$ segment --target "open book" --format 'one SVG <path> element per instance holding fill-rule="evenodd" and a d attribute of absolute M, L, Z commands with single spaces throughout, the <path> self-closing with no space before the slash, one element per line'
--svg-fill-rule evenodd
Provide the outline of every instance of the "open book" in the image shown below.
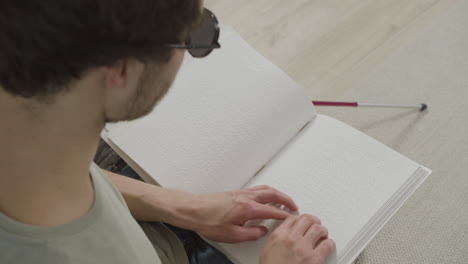
<path fill-rule="evenodd" d="M 302 89 L 283 72 L 256 52 L 231 29 L 223 26 L 220 41 L 223 47 L 204 59 L 196 59 L 186 56 L 179 74 L 170 92 L 150 115 L 136 121 L 114 124 L 107 127 L 103 137 L 145 180 L 166 187 L 201 193 L 225 191 L 266 184 L 292 196 L 302 212 L 317 215 L 329 230 L 329 236 L 337 242 L 337 251 L 328 259 L 329 263 L 351 263 L 389 219 L 427 177 L 430 171 L 353 128 L 332 118 L 317 114 L 310 100 L 305 95 Z M 244 263 L 258 263 L 260 252 L 266 241 L 266 237 L 258 241 L 232 245 L 211 242 L 235 262 Z M 271 228 L 278 224 L 274 221 L 263 221 L 264 225 Z"/>

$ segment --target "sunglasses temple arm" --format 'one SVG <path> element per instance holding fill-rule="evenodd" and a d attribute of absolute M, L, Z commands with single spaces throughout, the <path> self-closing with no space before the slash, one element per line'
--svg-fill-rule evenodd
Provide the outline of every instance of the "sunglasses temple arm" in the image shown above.
<path fill-rule="evenodd" d="M 221 45 L 218 43 L 211 45 L 192 45 L 174 44 L 169 44 L 165 46 L 169 48 L 182 49 L 214 49 L 221 48 Z"/>

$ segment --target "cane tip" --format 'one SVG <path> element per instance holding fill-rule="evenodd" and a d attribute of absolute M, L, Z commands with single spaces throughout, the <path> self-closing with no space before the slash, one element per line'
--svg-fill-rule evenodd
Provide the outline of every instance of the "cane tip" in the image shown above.
<path fill-rule="evenodd" d="M 427 104 L 421 104 L 420 112 L 421 110 L 421 112 L 424 111 L 428 108 Z"/>

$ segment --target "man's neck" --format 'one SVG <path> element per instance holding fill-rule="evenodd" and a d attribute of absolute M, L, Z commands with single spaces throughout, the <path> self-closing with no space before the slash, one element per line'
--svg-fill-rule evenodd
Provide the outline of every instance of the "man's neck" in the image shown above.
<path fill-rule="evenodd" d="M 94 198 L 94 190 L 89 174 L 89 167 L 95 153 L 101 130 L 104 124 L 103 120 L 97 117 L 92 105 L 100 102 L 89 102 L 81 106 L 82 101 L 79 95 L 63 96 L 59 102 L 53 102 L 48 105 L 42 105 L 38 103 L 31 103 L 30 99 L 22 99 L 14 98 L 0 90 L 0 110 L 2 122 L 0 126 L 0 198 L 0 212 L 20 222 L 28 224 L 43 226 L 52 226 L 65 224 L 85 214 L 93 204 Z"/>

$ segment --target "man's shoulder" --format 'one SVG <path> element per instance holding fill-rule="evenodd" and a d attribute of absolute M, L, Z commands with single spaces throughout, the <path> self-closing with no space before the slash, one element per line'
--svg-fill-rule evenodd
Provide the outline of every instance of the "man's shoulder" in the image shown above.
<path fill-rule="evenodd" d="M 106 195 L 113 194 L 112 198 L 113 197 L 118 198 L 119 202 L 126 206 L 126 205 L 125 201 L 120 192 L 117 188 L 112 182 L 108 176 L 96 163 L 92 162 L 90 168 L 90 173 L 93 180 L 93 182 L 97 191 L 100 192 L 106 193 Z"/>

